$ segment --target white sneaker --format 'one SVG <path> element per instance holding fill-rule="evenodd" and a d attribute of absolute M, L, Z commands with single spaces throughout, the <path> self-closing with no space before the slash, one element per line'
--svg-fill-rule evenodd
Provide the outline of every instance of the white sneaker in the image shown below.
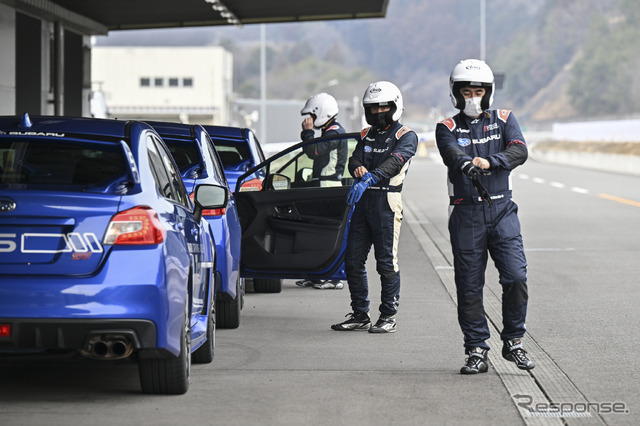
<path fill-rule="evenodd" d="M 337 289 L 335 290 L 343 289 L 344 287 L 343 283 L 340 281 L 325 281 L 323 282 L 314 284 L 313 287 L 317 289 Z"/>

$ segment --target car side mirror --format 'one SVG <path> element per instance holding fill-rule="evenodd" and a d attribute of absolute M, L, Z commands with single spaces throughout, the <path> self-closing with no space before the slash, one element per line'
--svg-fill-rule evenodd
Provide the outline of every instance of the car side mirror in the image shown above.
<path fill-rule="evenodd" d="M 285 175 L 279 174 L 273 174 L 268 176 L 265 180 L 265 186 L 266 190 L 285 190 L 290 189 L 291 185 L 291 179 Z"/>
<path fill-rule="evenodd" d="M 194 195 L 194 200 L 195 204 L 194 215 L 199 223 L 201 219 L 203 209 L 221 209 L 226 208 L 228 202 L 229 194 L 227 188 L 218 185 L 202 184 L 196 187 Z"/>

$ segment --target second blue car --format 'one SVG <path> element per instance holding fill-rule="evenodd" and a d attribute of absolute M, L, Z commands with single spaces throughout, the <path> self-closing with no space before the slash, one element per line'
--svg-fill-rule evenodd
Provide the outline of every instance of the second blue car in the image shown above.
<path fill-rule="evenodd" d="M 230 188 L 230 197 L 225 209 L 205 210 L 202 215 L 210 224 L 215 241 L 216 251 L 216 319 L 218 328 L 235 328 L 239 327 L 244 294 L 244 280 L 240 277 L 239 268 L 241 245 L 241 228 L 234 197 Z M 205 183 L 229 187 L 225 173 L 216 149 L 209 136 L 202 126 L 167 122 L 147 122 L 160 134 L 178 166 L 187 190 L 192 193 L 197 185 Z"/>

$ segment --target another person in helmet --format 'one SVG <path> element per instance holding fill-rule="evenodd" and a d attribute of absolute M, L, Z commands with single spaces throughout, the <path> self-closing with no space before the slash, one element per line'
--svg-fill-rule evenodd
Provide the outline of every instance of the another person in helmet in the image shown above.
<path fill-rule="evenodd" d="M 351 297 L 352 312 L 344 322 L 332 325 L 332 330 L 367 330 L 372 333 L 391 333 L 396 331 L 396 317 L 400 295 L 400 275 L 397 259 L 397 252 L 402 213 L 401 188 L 411 160 L 417 149 L 418 139 L 416 133 L 398 122 L 403 112 L 403 100 L 400 90 L 391 82 L 381 81 L 369 85 L 362 100 L 366 119 L 371 126 L 361 130 L 361 136 L 349 161 L 348 168 L 355 181 L 347 197 L 347 204 L 355 205 L 348 234 L 345 261 L 347 279 Z M 369 313 L 370 305 L 368 284 L 365 264 L 372 244 L 374 248 L 377 267 L 381 282 L 381 303 L 379 307 L 380 317 L 372 327 Z"/>
<path fill-rule="evenodd" d="M 341 180 L 344 173 L 348 155 L 348 146 L 346 140 L 337 140 L 331 143 L 311 144 L 302 149 L 309 158 L 313 159 L 312 184 L 323 187 L 343 186 Z M 346 133 L 341 124 L 337 122 L 337 115 L 339 111 L 338 105 L 334 97 L 326 93 L 320 93 L 309 98 L 301 111 L 301 115 L 306 116 L 302 123 L 301 137 L 303 141 L 315 138 L 315 129 L 319 129 L 322 137 Z M 345 286 L 338 280 L 300 280 L 295 283 L 301 287 L 313 287 L 319 289 L 341 289 Z"/>
<path fill-rule="evenodd" d="M 338 140 L 330 144 L 316 144 L 308 145 L 304 151 L 310 158 L 314 160 L 313 167 L 312 182 L 322 187 L 336 186 L 343 186 L 341 181 L 348 155 L 348 148 L 346 140 Z M 320 93 L 309 98 L 301 111 L 301 115 L 306 116 L 302 123 L 301 137 L 303 141 L 314 138 L 316 129 L 321 130 L 321 137 L 346 133 L 345 130 L 336 118 L 339 111 L 338 105 L 334 97 L 325 93 Z"/>
<path fill-rule="evenodd" d="M 487 355 L 489 348 L 487 341 L 490 336 L 483 303 L 484 276 L 489 253 L 499 272 L 499 278 L 503 291 L 502 298 L 503 328 L 500 335 L 503 341 L 502 356 L 516 364 L 519 369 L 529 370 L 535 367 L 524 349 L 521 340 L 525 333 L 525 320 L 528 300 L 527 279 L 527 266 L 517 212 L 518 206 L 513 202 L 510 181 L 511 170 L 525 162 L 528 156 L 527 146 L 516 118 L 509 109 L 490 109 L 495 91 L 494 75 L 488 65 L 480 60 L 471 59 L 461 61 L 453 69 L 449 81 L 451 102 L 461 112 L 439 123 L 436 128 L 436 143 L 448 171 L 450 203 L 449 225 L 450 239 L 453 253 L 458 306 L 458 320 L 464 336 L 464 344 L 467 360 L 460 372 L 464 374 L 486 373 L 488 366 Z"/>

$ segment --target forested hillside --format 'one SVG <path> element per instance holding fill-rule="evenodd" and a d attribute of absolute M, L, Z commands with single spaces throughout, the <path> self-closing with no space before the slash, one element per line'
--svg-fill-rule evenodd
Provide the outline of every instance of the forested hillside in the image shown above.
<path fill-rule="evenodd" d="M 486 59 L 496 73 L 505 74 L 505 87 L 496 94 L 495 105 L 516 110 L 521 121 L 533 123 L 554 120 L 578 119 L 640 113 L 640 98 L 635 95 L 640 84 L 640 76 L 635 71 L 640 61 L 639 27 L 640 3 L 636 0 L 486 0 Z M 386 19 L 273 24 L 266 26 L 268 97 L 282 99 L 304 99 L 314 92 L 327 91 L 343 101 L 361 96 L 368 83 L 381 78 L 395 82 L 405 92 L 406 114 L 416 120 L 429 120 L 451 112 L 448 90 L 448 74 L 459 59 L 480 56 L 480 0 L 390 0 Z M 234 53 L 234 89 L 238 97 L 257 97 L 259 93 L 259 26 L 245 26 L 241 28 L 229 27 L 112 32 L 109 37 L 99 38 L 97 44 L 176 45 L 197 45 L 222 44 Z"/>

